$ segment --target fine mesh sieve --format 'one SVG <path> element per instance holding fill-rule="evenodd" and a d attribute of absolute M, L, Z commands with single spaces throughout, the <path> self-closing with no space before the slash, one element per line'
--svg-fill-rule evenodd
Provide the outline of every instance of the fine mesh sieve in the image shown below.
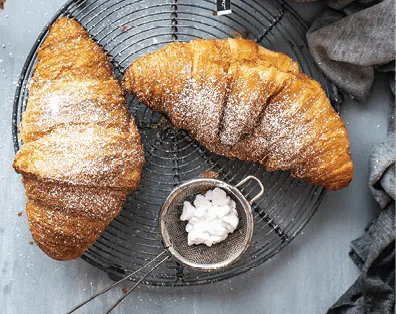
<path fill-rule="evenodd" d="M 256 178 L 252 176 L 248 176 L 235 186 L 231 185 L 219 180 L 206 178 L 201 178 L 192 180 L 185 183 L 173 190 L 164 203 L 161 210 L 159 220 L 159 226 L 161 238 L 164 246 L 172 256 L 185 265 L 202 270 L 213 270 L 228 266 L 237 261 L 249 247 L 252 238 L 254 221 L 251 209 L 251 203 L 263 194 L 264 189 L 260 181 Z M 185 230 L 186 222 L 179 220 L 183 209 L 183 202 L 187 200 L 192 203 L 195 198 L 198 194 L 205 194 L 208 190 L 212 190 L 217 187 L 223 189 L 227 194 L 236 204 L 236 209 L 238 213 L 239 223 L 236 230 L 232 233 L 223 241 L 210 247 L 203 244 L 188 246 L 187 239 L 188 234 Z M 249 180 L 256 180 L 261 188 L 261 192 L 249 203 L 237 187 Z"/>
<path fill-rule="evenodd" d="M 146 271 L 127 293 L 121 297 L 105 312 L 109 313 L 146 278 L 146 277 L 167 260 L 172 257 L 177 261 L 189 267 L 206 271 L 217 270 L 224 268 L 236 262 L 246 251 L 250 245 L 253 234 L 254 219 L 251 210 L 251 206 L 256 200 L 262 196 L 264 192 L 264 188 L 260 180 L 253 176 L 248 176 L 234 186 L 216 179 L 204 178 L 194 179 L 182 184 L 174 189 L 167 198 L 162 206 L 159 216 L 159 228 L 161 239 L 165 249 L 141 268 L 106 288 L 70 310 L 67 314 L 69 314 L 75 311 L 85 304 L 141 271 L 146 270 Z M 188 246 L 188 234 L 185 230 L 186 222 L 180 220 L 183 208 L 183 202 L 188 201 L 192 202 L 198 194 L 204 194 L 209 190 L 215 189 L 216 187 L 221 188 L 235 202 L 239 220 L 237 228 L 224 240 L 210 247 L 203 244 Z M 256 181 L 260 188 L 259 193 L 249 201 L 243 195 L 237 188 L 250 180 Z"/>

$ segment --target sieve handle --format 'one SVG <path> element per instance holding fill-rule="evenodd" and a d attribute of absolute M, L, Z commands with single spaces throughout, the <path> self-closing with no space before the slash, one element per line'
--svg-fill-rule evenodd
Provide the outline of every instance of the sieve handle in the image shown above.
<path fill-rule="evenodd" d="M 261 190 L 260 191 L 257 195 L 250 200 L 249 203 L 251 205 L 264 194 L 264 187 L 260 180 L 254 176 L 248 176 L 242 180 L 237 184 L 236 183 L 235 187 L 238 187 L 244 184 L 245 183 L 250 180 L 255 180 L 258 184 L 259 185 Z"/>
<path fill-rule="evenodd" d="M 118 306 L 129 294 L 133 292 L 138 285 L 150 274 L 155 270 L 162 264 L 167 261 L 170 257 L 171 256 L 167 255 L 162 260 L 152 267 L 126 292 L 126 294 L 122 296 L 118 299 L 112 305 L 105 313 L 108 314 Z M 151 262 L 155 259 L 156 259 L 165 252 L 165 251 L 161 253 L 156 257 L 149 262 Z"/>
<path fill-rule="evenodd" d="M 145 278 L 162 264 L 171 257 L 165 252 L 167 251 L 163 251 L 160 253 L 144 265 L 132 273 L 118 281 L 110 285 L 101 291 L 92 296 L 86 300 L 82 302 L 66 313 L 67 314 L 71 314 L 84 305 L 88 303 L 97 297 L 105 293 L 114 287 L 123 282 L 130 279 L 134 275 L 143 270 L 149 267 L 152 263 L 156 261 L 161 257 L 165 255 L 166 256 L 162 259 L 143 274 L 137 282 L 128 290 L 126 294 L 122 296 L 107 310 L 106 314 L 110 313 L 117 305 L 123 301 L 125 297 L 129 295 Z"/>

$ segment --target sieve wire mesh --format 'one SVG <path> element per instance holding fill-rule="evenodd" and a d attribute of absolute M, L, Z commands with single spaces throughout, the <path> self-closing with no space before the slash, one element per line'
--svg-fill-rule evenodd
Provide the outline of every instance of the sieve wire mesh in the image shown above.
<path fill-rule="evenodd" d="M 240 258 L 250 244 L 253 231 L 253 220 L 249 203 L 239 192 L 236 188 L 229 185 L 218 180 L 210 179 L 198 179 L 188 182 L 175 189 L 165 202 L 160 215 L 160 233 L 164 245 L 176 259 L 186 265 L 206 270 L 218 269 L 230 265 Z M 188 235 L 185 229 L 187 222 L 180 221 L 180 217 L 183 210 L 183 201 L 189 201 L 192 203 L 198 194 L 204 195 L 208 190 L 212 190 L 217 187 L 223 189 L 227 194 L 236 204 L 236 209 L 238 214 L 239 222 L 236 230 L 232 233 L 223 241 L 210 247 L 203 244 L 189 246 L 187 237 Z"/>

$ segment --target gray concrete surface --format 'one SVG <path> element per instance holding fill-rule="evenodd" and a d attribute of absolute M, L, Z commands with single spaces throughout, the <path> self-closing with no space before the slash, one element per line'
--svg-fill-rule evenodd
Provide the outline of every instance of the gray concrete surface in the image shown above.
<path fill-rule="evenodd" d="M 353 282 L 358 277 L 358 270 L 348 257 L 349 242 L 361 235 L 367 222 L 377 215 L 379 208 L 369 193 L 367 185 L 367 168 L 369 155 L 373 145 L 384 138 L 386 133 L 386 119 L 390 103 L 393 99 L 384 75 L 379 75 L 374 86 L 372 96 L 363 104 L 348 99 L 341 110 L 349 132 L 355 169 L 355 178 L 348 188 L 338 192 L 328 192 L 317 213 L 299 236 L 287 247 L 268 262 L 245 274 L 228 281 L 197 287 L 175 288 L 161 288 L 142 286 L 117 309 L 114 313 L 228 313 L 311 314 L 324 313 Z M 36 37 L 49 18 L 64 1 L 60 0 L 8 0 L 5 11 L 0 15 L 0 237 L 0 313 L 15 314 L 27 313 L 32 314 L 62 313 L 110 282 L 106 275 L 83 261 L 57 262 L 48 258 L 34 245 L 28 245 L 31 238 L 28 229 L 25 212 L 20 218 L 17 213 L 24 210 L 24 194 L 20 176 L 15 174 L 11 166 L 14 155 L 11 132 L 11 114 L 16 82 L 24 61 Z M 102 313 L 109 303 L 122 292 L 118 289 L 92 303 L 89 308 L 79 311 L 83 313 Z M 308 22 L 320 8 L 321 4 L 293 4 Z"/>

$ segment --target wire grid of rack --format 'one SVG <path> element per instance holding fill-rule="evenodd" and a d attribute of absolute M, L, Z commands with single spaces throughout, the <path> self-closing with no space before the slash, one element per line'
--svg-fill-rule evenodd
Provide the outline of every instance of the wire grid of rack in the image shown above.
<path fill-rule="evenodd" d="M 140 186 L 137 191 L 129 195 L 120 215 L 110 224 L 102 235 L 81 257 L 93 265 L 107 272 L 112 279 L 119 279 L 139 268 L 163 249 L 157 227 L 159 210 L 163 202 L 173 188 L 183 182 L 199 176 L 208 169 L 218 173 L 221 180 L 234 184 L 246 176 L 253 175 L 261 179 L 266 189 L 265 196 L 253 205 L 255 229 L 252 246 L 240 261 L 226 270 L 210 272 L 194 271 L 170 260 L 145 280 L 146 284 L 172 286 L 202 284 L 227 279 L 252 269 L 270 258 L 295 238 L 316 211 L 325 193 L 325 189 L 295 180 L 285 172 L 268 172 L 257 164 L 228 159 L 209 152 L 188 136 L 185 131 L 173 128 L 161 114 L 153 112 L 139 102 L 132 96 L 128 96 L 129 111 L 136 119 L 144 147 L 147 162 L 144 169 Z M 138 57 L 160 48 L 173 41 L 187 41 L 196 38 L 219 38 L 232 37 L 236 32 L 272 50 L 282 51 L 298 62 L 303 72 L 322 83 L 328 95 L 332 96 L 330 90 L 331 86 L 317 68 L 309 52 L 305 37 L 306 26 L 293 10 L 280 0 L 255 0 L 243 1 L 233 0 L 233 13 L 225 16 L 216 16 L 216 2 L 212 0 L 69 0 L 47 24 L 50 25 L 61 16 L 68 16 L 80 22 L 93 38 L 109 55 L 117 77 L 121 78 L 128 65 Z M 34 70 L 38 49 L 48 33 L 47 26 L 38 38 L 24 65 L 15 97 L 13 117 L 13 131 L 15 150 L 19 149 L 21 144 L 17 128 L 26 105 L 28 93 L 27 84 Z M 247 185 L 242 191 L 247 198 L 257 192 L 253 186 Z"/>

